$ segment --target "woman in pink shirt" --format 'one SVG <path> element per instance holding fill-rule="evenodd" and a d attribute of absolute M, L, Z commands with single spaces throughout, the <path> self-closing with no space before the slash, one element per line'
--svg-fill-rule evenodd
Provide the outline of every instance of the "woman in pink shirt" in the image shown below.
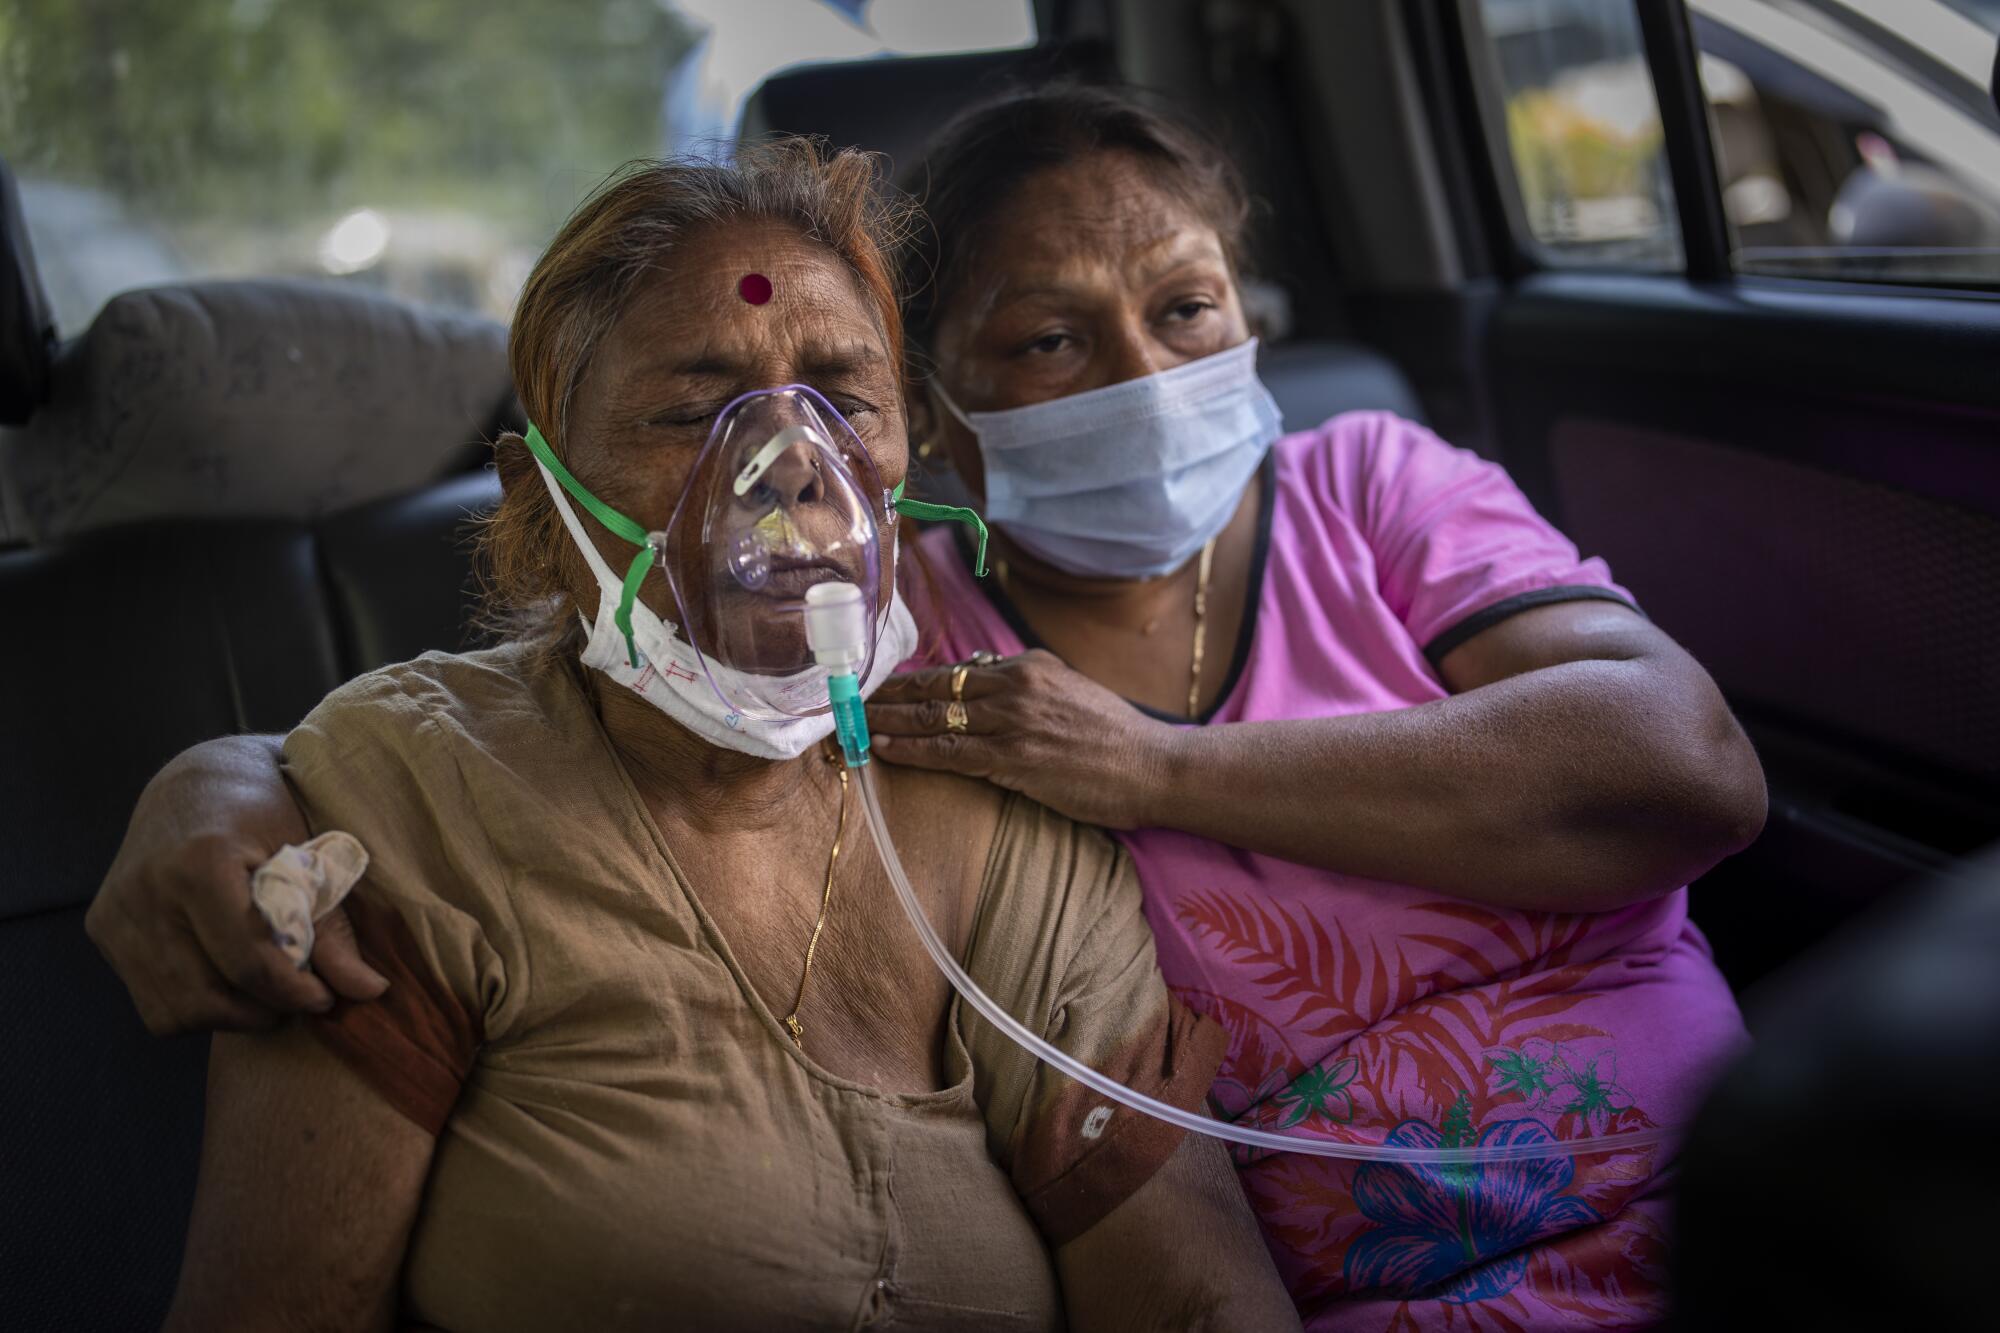
<path fill-rule="evenodd" d="M 1281 437 L 1252 370 L 1235 264 L 1246 200 L 1225 160 L 1197 136 L 1108 91 L 1052 90 L 974 112 L 946 131 L 922 172 L 934 231 L 913 257 L 912 334 L 934 363 L 926 401 L 913 402 L 913 440 L 929 438 L 993 520 L 992 576 L 978 582 L 961 532 L 927 533 L 932 667 L 886 686 L 869 708 L 880 758 L 978 775 L 1116 831 L 1138 867 L 1168 984 L 1232 1035 L 1211 1101 L 1218 1114 L 1274 1130 L 1426 1146 L 1527 1142 L 1681 1124 L 1744 1034 L 1735 1004 L 1687 910 L 1685 883 L 1754 837 L 1765 814 L 1760 765 L 1706 673 L 1634 608 L 1629 594 L 1534 511 L 1501 469 L 1392 414 L 1354 413 Z M 1242 1180 L 1308 1328 L 1626 1328 L 1661 1314 L 1669 1149 L 1638 1148 L 1476 1167 L 1411 1169 L 1290 1154 L 1239 1154 Z"/>
<path fill-rule="evenodd" d="M 1734 1002 L 1686 911 L 1686 882 L 1754 837 L 1765 812 L 1760 766 L 1708 676 L 1526 502 L 1500 469 L 1395 416 L 1360 412 L 1281 437 L 1237 290 L 1246 197 L 1229 162 L 1202 137 L 1117 92 L 1059 87 L 990 105 L 949 127 L 920 175 L 933 225 L 911 253 L 912 437 L 955 471 L 994 522 L 989 578 L 957 530 L 929 531 L 910 598 L 925 629 L 925 655 L 870 703 L 878 757 L 977 775 L 1117 832 L 1139 870 L 1167 982 L 1231 1036 L 1212 1100 L 1216 1114 L 1288 1133 L 1423 1146 L 1542 1142 L 1681 1123 L 1744 1035 Z M 1324 1329 L 1630 1328 L 1661 1314 L 1669 1151 L 1645 1147 L 1468 1167 L 1412 1168 L 1285 1154 L 1239 1156 L 1242 1182 L 1308 1328 Z M 297 820 L 266 756 L 154 784 L 90 920 L 155 1030 L 254 1024 L 277 1011 L 376 996 L 382 985 L 328 921 L 310 974 L 202 959 L 136 922 L 186 923 L 203 948 L 255 952 L 240 883 L 254 828 Z M 196 869 L 163 842 L 222 849 Z"/>

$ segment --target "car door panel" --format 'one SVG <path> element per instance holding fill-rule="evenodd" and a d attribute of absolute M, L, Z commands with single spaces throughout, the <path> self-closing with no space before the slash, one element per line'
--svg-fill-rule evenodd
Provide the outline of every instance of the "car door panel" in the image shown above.
<path fill-rule="evenodd" d="M 1513 284 L 1499 302 L 1484 347 L 1502 456 L 1526 489 L 1587 550 L 1604 556 L 1651 616 L 1707 665 L 1758 741 L 1773 795 L 1768 827 L 1757 845 L 1695 886 L 1695 910 L 1733 979 L 1745 986 L 1913 874 L 2000 839 L 2000 375 L 2000 302 L 1951 296 L 1826 290 L 1827 284 L 1696 284 L 1677 277 L 1547 273 Z"/>

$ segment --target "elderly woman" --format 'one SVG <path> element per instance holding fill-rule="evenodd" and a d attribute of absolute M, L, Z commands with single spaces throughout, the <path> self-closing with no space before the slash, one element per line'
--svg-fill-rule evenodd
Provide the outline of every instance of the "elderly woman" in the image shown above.
<path fill-rule="evenodd" d="M 777 1327 L 1098 1328 L 1254 1327 L 1295 1322 L 1220 1146 L 1123 1111 L 1113 1115 L 953 1006 L 871 855 L 839 855 L 849 820 L 846 772 L 813 749 L 784 760 L 715 743 L 645 682 L 578 666 L 578 612 L 599 605 L 589 556 L 625 563 L 612 532 L 594 521 L 579 552 L 525 449 L 503 448 L 504 503 L 484 537 L 499 609 L 516 613 L 518 635 L 499 649 L 391 666 L 337 690 L 284 743 L 284 766 L 311 825 L 358 835 L 374 859 L 347 912 L 362 949 L 390 984 L 373 1004 L 339 1006 L 275 1034 L 216 1041 L 200 1185 L 171 1328 L 766 1329 Z M 899 314 L 868 160 L 793 141 L 733 168 L 658 163 L 619 175 L 570 218 L 528 280 L 509 343 L 516 386 L 564 476 L 649 530 L 666 528 L 720 408 L 749 391 L 803 381 L 846 418 L 884 487 L 901 482 L 906 460 Z M 883 776 L 888 819 L 943 931 L 986 987 L 1069 1048 L 1187 1106 L 1200 1104 L 1223 1034 L 1170 999 L 1158 973 L 1129 860 L 1099 835 L 988 785 L 908 768 Z M 726 612 L 776 635 L 798 611 L 783 598 L 745 596 Z M 804 527 L 825 499 L 825 476 L 800 479 L 785 518 Z M 655 578 L 640 600 L 665 620 L 676 618 Z"/>
<path fill-rule="evenodd" d="M 1117 92 L 1062 87 L 1007 99 L 949 126 L 920 172 L 934 228 L 910 254 L 916 355 L 930 373 L 911 412 L 921 452 L 949 463 L 994 520 L 995 577 L 975 582 L 958 536 L 934 531 L 913 597 L 934 668 L 887 684 L 869 708 L 883 760 L 978 777 L 1115 831 L 1136 862 L 1169 986 L 1230 1034 L 1211 1102 L 1220 1113 L 1267 1129 L 1423 1146 L 1542 1142 L 1681 1122 L 1744 1034 L 1733 1002 L 1688 914 L 1683 885 L 1759 829 L 1765 796 L 1757 760 L 1707 675 L 1530 507 L 1501 471 L 1404 420 L 1359 412 L 1283 438 L 1255 371 L 1238 285 L 1246 201 L 1229 162 L 1201 136 Z M 1313 1328 L 1593 1328 L 1643 1325 L 1661 1312 L 1668 1152 L 1636 1148 L 1478 1168 L 1410 1169 L 1283 1154 L 1242 1157 L 1239 1174 L 1293 1297 Z M 317 979 L 283 970 L 242 924 L 243 873 L 298 824 L 258 743 L 238 740 L 193 751 L 150 790 L 97 912 L 98 936 L 155 1028 L 246 1022 L 332 998 Z M 125 920 L 191 925 L 207 948 L 176 953 L 172 978 L 145 958 Z M 362 996 L 379 984 L 337 938 L 314 961 L 340 994 Z"/>

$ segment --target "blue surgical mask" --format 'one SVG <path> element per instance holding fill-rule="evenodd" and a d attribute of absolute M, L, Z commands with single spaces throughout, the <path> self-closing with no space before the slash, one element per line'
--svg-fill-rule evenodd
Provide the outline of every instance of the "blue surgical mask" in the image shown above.
<path fill-rule="evenodd" d="M 1196 554 L 1227 525 L 1249 480 L 1280 433 L 1280 409 L 1256 375 L 1254 337 L 1237 347 L 1152 375 L 1034 405 L 997 412 L 961 412 L 934 378 L 931 383 L 942 404 L 975 435 L 984 461 L 987 517 L 1028 553 L 1080 577 L 1145 578 L 1172 572 Z"/>

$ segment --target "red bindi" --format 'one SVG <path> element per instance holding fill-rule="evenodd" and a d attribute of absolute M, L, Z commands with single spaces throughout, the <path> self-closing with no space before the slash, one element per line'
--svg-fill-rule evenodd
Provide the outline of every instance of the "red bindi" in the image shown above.
<path fill-rule="evenodd" d="M 740 298 L 751 305 L 763 305 L 771 299 L 774 287 L 768 278 L 758 273 L 748 273 L 739 281 L 738 290 Z"/>

